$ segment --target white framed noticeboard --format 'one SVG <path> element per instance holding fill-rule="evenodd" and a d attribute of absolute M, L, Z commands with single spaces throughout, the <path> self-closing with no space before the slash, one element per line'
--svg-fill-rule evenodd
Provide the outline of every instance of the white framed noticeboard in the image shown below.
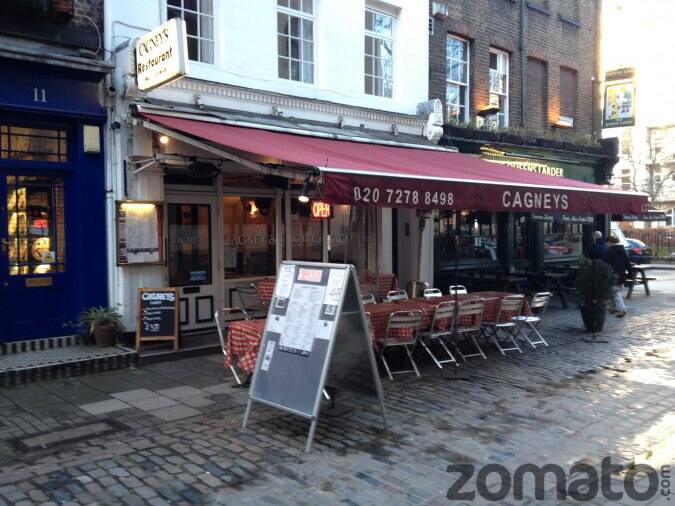
<path fill-rule="evenodd" d="M 306 451 L 310 450 L 319 413 L 322 394 L 326 386 L 378 398 L 386 427 L 382 389 L 353 265 L 284 261 L 279 268 L 275 289 L 269 310 L 243 422 L 246 427 L 253 402 L 261 403 L 308 418 L 311 422 Z"/>
<path fill-rule="evenodd" d="M 163 204 L 158 202 L 144 201 L 116 201 L 116 210 L 117 252 L 117 265 L 146 264 L 164 264 L 163 231 Z"/>

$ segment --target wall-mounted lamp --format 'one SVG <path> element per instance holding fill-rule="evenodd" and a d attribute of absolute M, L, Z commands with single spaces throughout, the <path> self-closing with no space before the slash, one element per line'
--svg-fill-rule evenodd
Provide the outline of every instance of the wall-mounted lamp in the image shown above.
<path fill-rule="evenodd" d="M 573 128 L 574 126 L 574 117 L 564 116 L 561 115 L 559 119 L 551 125 L 554 127 L 561 128 Z"/>
<path fill-rule="evenodd" d="M 169 142 L 169 137 L 165 135 L 161 135 L 159 138 L 159 142 L 164 145 L 168 144 Z"/>
<path fill-rule="evenodd" d="M 259 208 L 256 205 L 255 201 L 253 200 L 252 199 L 249 203 L 249 215 L 253 217 L 257 216 L 259 212 Z"/>
<path fill-rule="evenodd" d="M 307 177 L 304 182 L 302 188 L 300 195 L 297 199 L 302 203 L 308 203 L 309 201 L 309 196 L 308 196 L 310 189 L 311 185 L 310 180 L 310 176 L 307 176 Z"/>

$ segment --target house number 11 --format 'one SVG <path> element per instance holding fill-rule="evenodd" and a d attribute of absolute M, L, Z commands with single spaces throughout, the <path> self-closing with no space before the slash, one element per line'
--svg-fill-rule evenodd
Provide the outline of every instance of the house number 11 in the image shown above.
<path fill-rule="evenodd" d="M 36 102 L 40 102 L 45 103 L 47 102 L 46 95 L 46 89 L 44 88 L 33 88 L 33 101 Z"/>

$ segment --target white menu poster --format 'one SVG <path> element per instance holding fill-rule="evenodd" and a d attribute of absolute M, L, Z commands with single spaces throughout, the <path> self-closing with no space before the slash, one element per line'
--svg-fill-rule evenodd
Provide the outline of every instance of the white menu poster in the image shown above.
<path fill-rule="evenodd" d="M 309 356 L 315 336 L 321 330 L 316 328 L 320 322 L 319 317 L 326 287 L 296 283 L 293 287 L 287 309 L 284 328 L 279 341 L 279 350 L 306 356 Z"/>

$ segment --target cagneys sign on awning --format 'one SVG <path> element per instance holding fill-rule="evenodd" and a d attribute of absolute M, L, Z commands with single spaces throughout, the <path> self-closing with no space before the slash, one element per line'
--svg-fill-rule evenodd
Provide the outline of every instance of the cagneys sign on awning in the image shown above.
<path fill-rule="evenodd" d="M 185 21 L 178 18 L 173 18 L 147 34 L 137 39 L 135 49 L 135 58 L 136 80 L 139 91 L 147 91 L 178 79 L 186 75 L 188 71 L 187 42 Z"/>

